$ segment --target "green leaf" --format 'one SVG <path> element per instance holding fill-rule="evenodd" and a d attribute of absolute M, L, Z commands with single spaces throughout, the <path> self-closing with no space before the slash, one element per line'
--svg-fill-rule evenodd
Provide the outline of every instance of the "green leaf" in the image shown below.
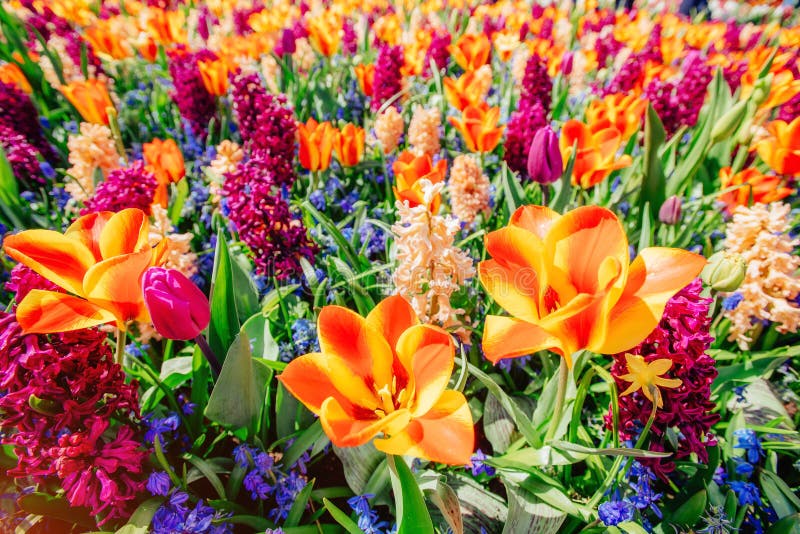
<path fill-rule="evenodd" d="M 643 169 L 644 173 L 639 204 L 643 219 L 649 214 L 650 216 L 661 207 L 665 199 L 665 178 L 660 156 L 661 151 L 666 139 L 666 133 L 662 123 L 651 103 L 649 102 L 645 119 L 645 129 L 643 163 Z M 646 203 L 650 204 L 650 209 L 646 210 Z"/>
<path fill-rule="evenodd" d="M 646 530 L 640 525 L 632 521 L 627 521 L 618 524 L 617 526 L 622 533 L 629 534 L 648 534 L 647 530 Z"/>
<path fill-rule="evenodd" d="M 569 159 L 560 183 L 560 188 L 556 197 L 551 204 L 550 208 L 559 213 L 563 213 L 569 203 L 571 195 L 572 179 L 572 173 L 577 155 L 577 141 L 576 141 Z"/>
<path fill-rule="evenodd" d="M 75 525 L 92 529 L 97 527 L 95 520 L 90 515 L 88 509 L 81 507 L 72 507 L 66 499 L 62 497 L 54 497 L 44 493 L 37 492 L 21 496 L 17 499 L 17 503 L 22 510 L 29 514 L 40 515 L 60 520 Z"/>
<path fill-rule="evenodd" d="M 766 532 L 766 534 L 800 534 L 800 514 L 792 514 L 794 515 L 787 516 L 781 519 L 771 526 Z"/>
<path fill-rule="evenodd" d="M 502 534 L 512 534 L 526 532 L 557 532 L 566 518 L 566 513 L 549 505 L 526 490 L 512 483 L 507 485 L 509 505 L 508 514 L 504 529 Z"/>
<path fill-rule="evenodd" d="M 256 381 L 256 377 L 251 356 L 248 336 L 245 332 L 241 332 L 235 338 L 225 359 L 219 376 L 209 399 L 205 412 L 206 417 L 222 425 L 232 429 L 243 428 L 251 429 L 258 417 L 262 401 L 258 394 L 260 388 Z"/>
<path fill-rule="evenodd" d="M 347 514 L 337 507 L 330 501 L 326 498 L 323 498 L 323 505 L 334 519 L 350 534 L 365 534 L 352 519 Z"/>
<path fill-rule="evenodd" d="M 164 501 L 164 497 L 153 497 L 140 504 L 130 517 L 127 523 L 122 527 L 116 531 L 116 534 L 147 534 L 153 517 L 161 505 Z"/>
<path fill-rule="evenodd" d="M 588 507 L 574 502 L 561 490 L 551 483 L 547 483 L 542 480 L 542 475 L 536 475 L 526 476 L 521 473 L 508 473 L 504 478 L 507 484 L 516 484 L 534 495 L 541 500 L 559 510 L 573 516 L 587 520 L 595 513 Z M 519 482 L 513 479 L 523 479 Z"/>
<path fill-rule="evenodd" d="M 180 221 L 182 209 L 189 194 L 189 189 L 188 180 L 184 178 L 177 182 L 173 187 L 173 198 L 168 211 L 168 214 L 173 225 L 177 226 Z"/>
<path fill-rule="evenodd" d="M 285 520 L 283 527 L 293 527 L 298 526 L 305 510 L 312 492 L 315 480 L 313 479 L 309 481 L 297 495 L 293 503 Z"/>
<path fill-rule="evenodd" d="M 282 460 L 284 464 L 290 467 L 294 465 L 297 460 L 301 457 L 304 452 L 311 448 L 313 444 L 323 437 L 327 439 L 324 433 L 320 420 L 316 419 L 312 425 L 303 431 L 286 451 Z"/>
<path fill-rule="evenodd" d="M 510 171 L 505 163 L 503 163 L 501 173 L 501 182 L 504 193 L 505 202 L 509 212 L 509 214 L 513 214 L 519 207 L 527 204 L 526 194 L 520 183 L 516 174 Z"/>
<path fill-rule="evenodd" d="M 511 443 L 515 427 L 514 423 L 510 415 L 502 406 L 500 402 L 495 395 L 490 395 L 487 396 L 484 406 L 483 417 L 483 429 L 487 439 L 491 443 L 493 451 L 497 454 L 505 452 L 508 447 Z"/>
<path fill-rule="evenodd" d="M 275 527 L 274 523 L 263 517 L 251 515 L 234 515 L 224 520 L 227 522 L 245 525 L 258 532 L 264 532 L 269 528 L 273 528 Z"/>
<path fill-rule="evenodd" d="M 697 523 L 706 507 L 708 499 L 708 495 L 706 490 L 701 490 L 696 493 L 673 512 L 669 518 L 669 522 L 688 527 L 692 527 Z"/>
<path fill-rule="evenodd" d="M 195 467 L 211 485 L 217 493 L 220 499 L 224 500 L 227 498 L 225 489 L 219 477 L 216 472 L 219 469 L 205 460 L 193 454 L 187 454 L 182 456 Z"/>
<path fill-rule="evenodd" d="M 249 273 L 250 269 L 249 262 L 243 254 L 238 254 L 231 257 L 232 275 L 234 291 L 239 322 L 243 323 L 250 317 L 258 312 L 260 307 L 259 300 L 258 291 L 252 278 Z"/>
<path fill-rule="evenodd" d="M 192 376 L 193 356 L 182 356 L 163 361 L 159 377 L 163 384 L 170 389 L 175 389 L 187 381 Z"/>
<path fill-rule="evenodd" d="M 217 229 L 217 240 L 212 278 L 210 303 L 211 315 L 208 338 L 208 342 L 218 359 L 225 356 L 240 328 L 236 302 L 235 288 L 233 280 L 233 268 L 225 234 L 220 224 Z"/>
<path fill-rule="evenodd" d="M 454 534 L 464 534 L 463 520 L 458 497 L 453 488 L 446 484 L 446 477 L 433 471 L 428 471 L 422 475 L 422 479 L 419 484 L 420 488 L 428 498 L 438 509 Z"/>
<path fill-rule="evenodd" d="M 396 515 L 399 519 L 398 534 L 434 534 L 434 528 L 421 491 L 412 473 L 401 457 L 388 455 L 387 458 L 392 476 L 392 485 L 395 497 L 396 509 Z"/>
<path fill-rule="evenodd" d="M 561 441 L 554 441 L 553 446 L 563 451 L 567 451 L 581 453 L 589 455 L 624 456 L 638 458 L 665 458 L 673 455 L 668 452 L 661 452 L 638 449 L 632 449 L 620 447 L 618 448 L 597 448 L 587 447 L 576 443 L 572 443 Z"/>
<path fill-rule="evenodd" d="M 786 484 L 783 480 L 773 473 L 762 469 L 760 477 L 760 485 L 765 495 L 774 509 L 780 519 L 800 512 L 800 500 Z"/>
<path fill-rule="evenodd" d="M 252 350 L 254 357 L 274 361 L 278 360 L 279 354 L 279 346 L 272 335 L 268 318 L 263 314 L 257 313 L 245 321 L 242 328 L 247 334 L 252 343 Z"/>

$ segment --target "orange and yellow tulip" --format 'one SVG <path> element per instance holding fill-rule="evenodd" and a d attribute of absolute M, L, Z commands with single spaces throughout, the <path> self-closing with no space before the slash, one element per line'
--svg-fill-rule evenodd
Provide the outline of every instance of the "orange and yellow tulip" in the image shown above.
<path fill-rule="evenodd" d="M 114 107 L 106 87 L 104 83 L 97 79 L 91 79 L 84 81 L 74 81 L 67 85 L 61 87 L 60 90 L 67 99 L 78 111 L 85 121 L 92 123 L 108 125 L 109 119 L 107 109 Z"/>
<path fill-rule="evenodd" d="M 366 444 L 380 434 L 373 442 L 377 449 L 390 455 L 407 455 L 453 465 L 467 464 L 474 449 L 474 427 L 469 407 L 463 394 L 446 388 L 454 367 L 454 346 L 451 336 L 439 327 L 421 324 L 409 303 L 402 296 L 392 296 L 383 300 L 364 318 L 341 306 L 325 306 L 320 313 L 318 321 L 320 352 L 301 356 L 289 363 L 278 379 L 298 400 L 319 417 L 323 429 L 335 446 L 354 447 Z"/>
<path fill-rule="evenodd" d="M 449 50 L 457 64 L 466 71 L 473 71 L 484 65 L 488 62 L 491 49 L 491 44 L 487 36 L 483 33 L 477 34 L 472 34 L 468 33 L 461 36 L 456 43 L 449 46 Z"/>
<path fill-rule="evenodd" d="M 364 95 L 369 97 L 373 95 L 373 86 L 375 70 L 375 64 L 359 64 L 354 67 L 355 73 L 361 90 Z"/>
<path fill-rule="evenodd" d="M 118 60 L 129 57 L 133 54 L 130 47 L 123 39 L 123 35 L 120 31 L 120 26 L 126 23 L 118 18 L 113 19 L 97 20 L 93 26 L 85 30 L 85 36 L 96 52 Z"/>
<path fill-rule="evenodd" d="M 758 108 L 762 110 L 769 110 L 785 103 L 800 93 L 800 80 L 795 80 L 793 73 L 787 69 L 773 74 L 773 77 L 770 85 L 769 94 L 764 102 Z M 742 91 L 741 94 L 742 99 L 748 97 L 753 91 L 758 78 L 758 72 L 749 70 L 742 75 L 741 82 Z"/>
<path fill-rule="evenodd" d="M 395 195 L 399 201 L 407 201 L 411 207 L 425 204 L 421 180 L 427 180 L 433 184 L 443 182 L 447 171 L 447 160 L 441 159 L 434 165 L 430 155 L 415 156 L 411 151 L 404 151 L 398 157 L 393 164 L 396 184 L 394 191 Z M 428 208 L 431 213 L 437 213 L 442 198 L 438 194 L 432 199 Z"/>
<path fill-rule="evenodd" d="M 499 143 L 502 137 L 505 126 L 497 126 L 500 111 L 498 107 L 489 107 L 485 104 L 478 106 L 467 106 L 462 112 L 461 120 L 453 117 L 449 118 L 449 122 L 461 133 L 467 148 L 471 152 L 492 152 Z"/>
<path fill-rule="evenodd" d="M 118 328 L 124 329 L 129 321 L 149 322 L 149 315 L 143 299 L 141 278 L 147 268 L 163 264 L 168 241 L 163 240 L 153 248 L 149 243 L 149 221 L 147 215 L 139 209 L 132 208 L 117 212 L 96 212 L 77 219 L 63 234 L 52 230 L 28 230 L 6 237 L 3 245 L 5 253 L 66 291 L 60 292 L 35 289 L 29 292 L 18 306 L 16 312 L 17 321 L 26 333 L 54 333 L 81 329 L 108 323 L 116 323 Z"/>
<path fill-rule="evenodd" d="M 162 140 L 156 138 L 149 143 L 144 143 L 142 147 L 147 170 L 153 173 L 158 183 L 153 202 L 166 208 L 168 199 L 167 188 L 168 184 L 180 181 L 185 175 L 185 165 L 183 156 L 176 142 L 172 139 Z"/>
<path fill-rule="evenodd" d="M 509 225 L 486 236 L 486 249 L 493 258 L 479 263 L 479 277 L 485 289 L 511 317 L 490 315 L 486 319 L 483 338 L 483 349 L 487 359 L 495 363 L 501 359 L 517 357 L 548 349 L 557 352 L 571 365 L 571 355 L 583 349 L 602 354 L 617 354 L 638 345 L 658 324 L 669 299 L 698 275 L 707 262 L 702 256 L 680 249 L 653 247 L 643 249 L 635 260 L 630 264 L 627 237 L 617 216 L 607 209 L 595 206 L 580 207 L 562 216 L 545 206 L 523 206 L 512 215 Z"/>
<path fill-rule="evenodd" d="M 211 95 L 218 96 L 222 96 L 227 93 L 229 82 L 229 75 L 230 69 L 228 63 L 223 59 L 199 61 L 198 66 L 201 76 L 203 84 L 206 89 Z"/>
<path fill-rule="evenodd" d="M 618 129 L 612 126 L 608 120 L 602 120 L 589 126 L 575 119 L 566 122 L 562 128 L 559 141 L 560 148 L 565 167 L 569 162 L 575 142 L 577 151 L 572 176 L 572 183 L 583 188 L 589 188 L 601 182 L 613 171 L 626 167 L 632 163 L 632 158 L 628 155 L 624 155 L 617 160 L 616 154 L 622 143 L 622 135 Z"/>
<path fill-rule="evenodd" d="M 356 165 L 361 159 L 364 153 L 365 143 L 365 130 L 352 124 L 348 124 L 336 134 L 334 140 L 334 148 L 337 158 L 342 165 L 346 167 L 350 167 Z"/>
<path fill-rule="evenodd" d="M 297 132 L 299 143 L 299 159 L 302 166 L 306 169 L 312 171 L 320 171 L 325 170 L 329 167 L 335 138 L 338 132 L 328 121 L 321 123 L 317 123 L 316 119 L 310 118 L 305 124 L 299 122 Z"/>
<path fill-rule="evenodd" d="M 761 203 L 766 204 L 778 201 L 791 195 L 795 190 L 784 185 L 784 180 L 777 176 L 761 174 L 756 168 L 750 167 L 732 175 L 732 167 L 726 167 L 720 170 L 720 188 L 725 189 L 735 186 L 741 186 L 721 195 L 717 198 L 726 205 L 729 212 L 739 206 L 748 206 L 752 203 Z"/>
<path fill-rule="evenodd" d="M 623 141 L 628 139 L 639 130 L 644 112 L 647 106 L 647 101 L 642 99 L 635 95 L 619 94 L 610 94 L 599 100 L 595 100 L 590 103 L 586 111 L 587 121 L 591 124 L 596 124 L 604 120 L 608 121 L 621 132 Z"/>
<path fill-rule="evenodd" d="M 769 136 L 757 142 L 754 147 L 763 161 L 778 174 L 791 175 L 800 174 L 800 116 L 790 123 L 780 120 L 775 120 L 766 125 Z"/>
<path fill-rule="evenodd" d="M 443 84 L 446 98 L 451 105 L 460 111 L 471 105 L 476 106 L 480 105 L 484 98 L 487 94 L 491 86 L 491 69 L 488 65 L 477 71 L 472 71 L 464 73 L 457 79 L 447 77 L 443 79 Z"/>
<path fill-rule="evenodd" d="M 307 28 L 310 44 L 321 54 L 327 57 L 333 56 L 337 51 L 339 47 L 341 39 L 342 23 L 340 19 L 332 13 L 329 13 L 324 16 L 318 17 L 313 17 L 308 19 Z"/>
<path fill-rule="evenodd" d="M 15 63 L 5 63 L 0 66 L 0 82 L 15 85 L 24 92 L 28 94 L 32 94 L 32 88 L 30 84 L 21 69 Z"/>

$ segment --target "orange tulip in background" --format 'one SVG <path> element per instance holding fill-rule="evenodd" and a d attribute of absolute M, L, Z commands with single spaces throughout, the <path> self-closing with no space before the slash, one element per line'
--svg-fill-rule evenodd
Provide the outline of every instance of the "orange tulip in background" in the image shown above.
<path fill-rule="evenodd" d="M 69 293 L 33 289 L 27 294 L 16 310 L 17 321 L 26 333 L 50 333 L 70 331 L 113 322 L 123 331 L 130 320 L 149 322 L 149 315 L 143 299 L 141 277 L 147 268 L 163 264 L 168 241 L 163 239 L 155 248 L 149 245 L 149 223 L 147 215 L 139 209 L 132 208 L 117 212 L 97 212 L 78 218 L 63 234 L 52 230 L 28 230 L 6 237 L 3 244 L 5 253 L 63 289 Z"/>
<path fill-rule="evenodd" d="M 321 54 L 329 58 L 336 53 L 339 47 L 341 39 L 342 23 L 340 19 L 332 13 L 327 12 L 325 16 L 317 17 L 312 17 L 308 19 L 307 28 L 310 44 Z"/>
<path fill-rule="evenodd" d="M 365 143 L 365 130 L 352 124 L 348 124 L 336 134 L 334 140 L 334 148 L 337 158 L 342 165 L 346 167 L 350 167 L 356 165 L 361 159 L 364 153 Z"/>
<path fill-rule="evenodd" d="M 158 183 L 153 202 L 157 203 L 163 207 L 167 207 L 168 195 L 167 188 L 168 184 L 180 181 L 185 175 L 185 165 L 183 156 L 176 142 L 171 139 L 163 140 L 155 139 L 149 143 L 144 143 L 142 147 L 147 170 L 154 174 Z"/>
<path fill-rule="evenodd" d="M 118 19 L 108 19 L 104 20 L 97 20 L 92 27 L 86 29 L 84 34 L 96 52 L 107 55 L 114 59 L 123 59 L 131 56 L 131 50 L 123 40 L 122 35 L 119 33 L 118 26 L 126 23 Z"/>
<path fill-rule="evenodd" d="M 299 122 L 297 131 L 299 142 L 299 159 L 302 166 L 306 169 L 312 171 L 319 171 L 327 169 L 330 164 L 334 142 L 338 131 L 327 121 L 318 124 L 315 119 L 311 118 L 304 124 Z"/>
<path fill-rule="evenodd" d="M 491 73 L 488 77 L 489 83 L 485 83 L 487 77 L 481 75 L 475 71 L 471 71 L 463 74 L 457 79 L 447 77 L 443 79 L 443 84 L 446 98 L 451 105 L 460 111 L 471 105 L 476 106 L 480 105 L 489 90 L 491 83 Z"/>
<path fill-rule="evenodd" d="M 626 167 L 632 163 L 632 158 L 628 155 L 624 155 L 617 160 L 617 153 L 622 143 L 622 134 L 606 119 L 589 126 L 575 119 L 567 121 L 563 126 L 560 135 L 559 144 L 565 168 L 572 154 L 573 144 L 577 142 L 576 148 L 577 152 L 572 175 L 572 183 L 583 188 L 589 188 L 601 182 L 613 171 Z"/>
<path fill-rule="evenodd" d="M 78 111 L 85 121 L 92 123 L 108 125 L 109 119 L 107 109 L 114 107 L 106 87 L 104 83 L 97 79 L 91 79 L 84 81 L 74 81 L 67 85 L 61 87 L 60 90 L 67 99 Z"/>
<path fill-rule="evenodd" d="M 199 61 L 198 66 L 204 86 L 211 95 L 218 96 L 226 95 L 229 83 L 229 75 L 230 69 L 226 61 L 222 59 L 213 60 Z"/>
<path fill-rule="evenodd" d="M 474 71 L 488 62 L 491 49 L 491 43 L 485 34 L 480 33 L 478 34 L 465 34 L 460 37 L 456 43 L 449 46 L 449 50 L 457 64 L 466 71 Z"/>
<path fill-rule="evenodd" d="M 15 85 L 21 90 L 28 94 L 32 94 L 32 88 L 30 84 L 21 69 L 15 63 L 5 63 L 0 66 L 0 82 Z"/>
<path fill-rule="evenodd" d="M 790 70 L 786 69 L 773 74 L 773 76 L 768 97 L 758 108 L 762 110 L 768 110 L 786 103 L 800 92 L 800 80 L 795 80 L 793 74 Z M 758 72 L 748 70 L 742 75 L 741 82 L 742 91 L 741 96 L 742 99 L 749 97 L 753 91 L 755 84 L 758 79 Z"/>
<path fill-rule="evenodd" d="M 763 161 L 778 174 L 793 175 L 800 174 L 800 116 L 790 123 L 780 120 L 769 122 L 766 127 L 769 133 L 768 137 L 757 142 L 754 147 Z"/>
<path fill-rule="evenodd" d="M 643 115 L 647 107 L 647 101 L 635 95 L 609 94 L 602 99 L 592 101 L 586 109 L 586 117 L 589 124 L 596 124 L 606 120 L 621 132 L 623 141 L 628 139 L 640 129 Z"/>
<path fill-rule="evenodd" d="M 681 249 L 652 247 L 641 250 L 638 257 L 630 264 L 627 236 L 616 214 L 604 208 L 592 206 L 578 208 L 562 216 L 544 206 L 523 206 L 512 215 L 509 225 L 486 236 L 486 249 L 493 258 L 479 263 L 479 277 L 485 289 L 511 317 L 488 315 L 484 327 L 483 349 L 488 359 L 495 363 L 501 359 L 523 356 L 547 349 L 557 352 L 571 365 L 571 355 L 583 348 L 603 355 L 623 352 L 639 344 L 658 324 L 669 299 L 698 275 L 707 262 L 703 257 Z"/>
<path fill-rule="evenodd" d="M 395 196 L 401 201 L 408 201 L 410 206 L 413 207 L 424 203 L 424 195 L 421 180 L 425 179 L 434 184 L 444 181 L 447 170 L 446 160 L 442 159 L 434 165 L 429 155 L 415 156 L 411 151 L 403 151 L 392 166 L 394 172 L 396 185 L 394 189 Z M 441 200 L 440 195 L 436 194 L 428 208 L 431 213 L 438 212 Z"/>
<path fill-rule="evenodd" d="M 756 168 L 751 167 L 732 175 L 731 167 L 726 167 L 720 170 L 720 188 L 725 189 L 735 186 L 741 186 L 734 190 L 725 193 L 719 196 L 718 200 L 725 203 L 728 211 L 732 211 L 738 206 L 748 206 L 757 203 L 766 204 L 781 200 L 792 194 L 795 190 L 784 186 L 784 180 L 777 176 L 761 174 Z"/>
<path fill-rule="evenodd" d="M 489 107 L 485 104 L 478 106 L 468 106 L 463 110 L 461 120 L 451 117 L 448 121 L 461 133 L 467 148 L 470 152 L 491 152 L 499 143 L 502 137 L 504 126 L 496 126 L 499 119 L 499 107 Z"/>
<path fill-rule="evenodd" d="M 355 73 L 362 93 L 366 96 L 373 96 L 373 87 L 375 68 L 374 64 L 359 64 L 354 67 Z"/>
<path fill-rule="evenodd" d="M 439 327 L 421 324 L 409 303 L 400 296 L 392 296 L 383 300 L 364 318 L 341 306 L 325 306 L 320 313 L 318 321 L 320 352 L 301 356 L 289 363 L 278 379 L 298 400 L 319 417 L 325 433 L 337 447 L 354 447 L 366 444 L 380 434 L 373 444 L 380 451 L 394 455 L 408 455 L 446 464 L 461 465 L 469 462 L 475 443 L 472 416 L 464 395 L 458 391 L 446 389 L 454 366 L 454 346 L 451 336 Z"/>

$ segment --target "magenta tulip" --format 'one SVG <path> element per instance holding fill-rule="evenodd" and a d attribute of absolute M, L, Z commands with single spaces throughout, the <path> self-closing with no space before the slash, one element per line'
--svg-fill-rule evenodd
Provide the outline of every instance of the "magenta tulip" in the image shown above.
<path fill-rule="evenodd" d="M 529 177 L 531 180 L 540 184 L 549 184 L 555 182 L 562 176 L 563 168 L 563 161 L 560 153 L 558 136 L 549 126 L 545 126 L 536 131 L 532 141 L 528 157 L 527 168 Z"/>
<path fill-rule="evenodd" d="M 177 340 L 188 340 L 196 338 L 206 327 L 210 320 L 210 309 L 208 300 L 201 290 L 179 271 L 158 267 L 152 267 L 145 272 L 142 282 L 145 303 L 149 311 L 153 323 L 157 332 L 166 338 Z"/>

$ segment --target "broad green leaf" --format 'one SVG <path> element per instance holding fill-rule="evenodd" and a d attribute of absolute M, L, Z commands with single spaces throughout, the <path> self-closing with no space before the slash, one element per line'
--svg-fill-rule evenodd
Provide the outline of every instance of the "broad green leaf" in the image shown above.
<path fill-rule="evenodd" d="M 298 526 L 303 514 L 307 507 L 315 481 L 314 479 L 309 481 L 297 495 L 291 507 L 283 525 L 283 527 L 293 527 Z"/>
<path fill-rule="evenodd" d="M 291 467 L 302 455 L 306 451 L 311 448 L 314 443 L 323 438 L 327 439 L 323 430 L 319 419 L 316 419 L 312 425 L 303 431 L 286 451 L 283 457 L 283 461 L 284 465 Z"/>
<path fill-rule="evenodd" d="M 370 480 L 379 469 L 386 469 L 385 465 L 380 465 L 384 462 L 386 455 L 375 448 L 374 444 L 371 441 L 361 446 L 355 447 L 340 448 L 333 445 L 333 451 L 342 463 L 345 478 L 349 487 L 355 494 L 362 495 L 367 493 L 366 489 Z"/>
<path fill-rule="evenodd" d="M 483 430 L 495 454 L 500 454 L 506 451 L 511 442 L 515 427 L 512 417 L 509 414 L 502 406 L 500 402 L 495 395 L 489 394 L 484 405 L 483 418 Z"/>
<path fill-rule="evenodd" d="M 781 518 L 795 514 L 800 513 L 800 500 L 780 477 L 771 472 L 763 469 L 760 476 L 760 485 L 765 495 L 774 509 L 780 519 Z"/>
<path fill-rule="evenodd" d="M 666 139 L 666 133 L 662 123 L 651 103 L 648 104 L 645 120 L 645 129 L 643 163 L 643 178 L 639 204 L 643 220 L 646 216 L 651 216 L 659 210 L 665 199 L 665 178 L 660 156 L 661 151 Z M 645 208 L 648 202 L 651 209 Z"/>
<path fill-rule="evenodd" d="M 130 517 L 125 525 L 116 531 L 116 534 L 147 534 L 150 530 L 150 524 L 155 514 L 165 499 L 162 497 L 152 497 L 139 505 Z"/>
<path fill-rule="evenodd" d="M 257 385 L 247 333 L 241 332 L 234 340 L 226 357 L 219 376 L 209 399 L 205 412 L 206 417 L 224 426 L 232 429 L 243 428 L 251 428 L 257 419 L 263 399 L 259 397 L 258 393 L 261 388 Z"/>
<path fill-rule="evenodd" d="M 247 334 L 251 342 L 252 350 L 254 357 L 274 361 L 278 360 L 279 354 L 279 346 L 272 335 L 268 318 L 263 313 L 257 313 L 245 321 L 242 328 Z"/>
<path fill-rule="evenodd" d="M 365 534 L 350 517 L 326 498 L 323 498 L 323 504 L 333 518 L 350 534 Z"/>
<path fill-rule="evenodd" d="M 692 527 L 698 522 L 706 507 L 708 499 L 708 495 L 706 490 L 701 490 L 696 493 L 690 498 L 676 509 L 669 517 L 669 522 L 688 527 Z"/>
<path fill-rule="evenodd" d="M 626 534 L 648 534 L 648 531 L 638 524 L 632 521 L 628 521 L 617 524 L 620 531 Z"/>
<path fill-rule="evenodd" d="M 208 330 L 208 342 L 220 362 L 227 355 L 230 347 L 240 328 L 237 310 L 235 288 L 233 278 L 233 268 L 225 234 L 220 224 L 217 230 L 217 243 L 212 278 L 210 304 L 211 318 Z"/>
<path fill-rule="evenodd" d="M 395 497 L 396 509 L 396 515 L 399 519 L 398 534 L 434 534 L 434 528 L 421 491 L 411 471 L 401 457 L 387 456 L 392 476 L 392 485 Z"/>
<path fill-rule="evenodd" d="M 501 173 L 501 182 L 504 193 L 505 201 L 509 214 L 513 214 L 519 207 L 527 204 L 526 194 L 520 183 L 516 174 L 510 171 L 505 163 L 503 163 Z"/>
<path fill-rule="evenodd" d="M 192 374 L 192 370 L 193 356 L 180 356 L 163 361 L 159 377 L 162 382 L 170 389 L 174 389 L 178 387 L 188 380 Z"/>
<path fill-rule="evenodd" d="M 792 515 L 784 517 L 771 526 L 766 532 L 766 534 L 800 534 L 800 514 L 792 514 Z"/>
<path fill-rule="evenodd" d="M 220 499 L 227 499 L 225 489 L 217 473 L 217 467 L 211 464 L 205 460 L 195 455 L 189 453 L 183 456 L 183 458 L 193 465 L 198 470 L 214 489 L 217 493 Z"/>
<path fill-rule="evenodd" d="M 260 306 L 259 302 L 258 291 L 250 274 L 250 266 L 249 262 L 245 256 L 241 254 L 236 254 L 231 256 L 232 275 L 238 318 L 240 323 L 244 323 L 246 320 L 259 311 Z"/>
<path fill-rule="evenodd" d="M 425 481 L 420 481 L 419 487 L 433 504 L 437 507 L 443 518 L 450 528 L 453 534 L 464 534 L 463 520 L 458 497 L 453 488 L 446 484 L 446 477 L 430 470 L 423 475 Z"/>
<path fill-rule="evenodd" d="M 576 141 L 564 172 L 560 184 L 560 188 L 556 196 L 550 206 L 553 210 L 559 213 L 563 213 L 569 203 L 571 195 L 572 179 L 572 172 L 574 167 L 577 154 L 577 141 Z"/>
<path fill-rule="evenodd" d="M 567 516 L 564 512 L 549 505 L 538 498 L 525 489 L 515 484 L 508 484 L 507 487 L 509 504 L 508 515 L 503 532 L 505 534 L 513 534 L 527 532 L 557 532 Z"/>
<path fill-rule="evenodd" d="M 17 503 L 20 508 L 27 513 L 36 515 L 40 515 L 60 520 L 72 524 L 92 529 L 96 528 L 96 523 L 89 513 L 88 509 L 81 507 L 72 507 L 64 497 L 56 497 L 43 493 L 37 493 L 23 495 L 17 499 Z"/>

